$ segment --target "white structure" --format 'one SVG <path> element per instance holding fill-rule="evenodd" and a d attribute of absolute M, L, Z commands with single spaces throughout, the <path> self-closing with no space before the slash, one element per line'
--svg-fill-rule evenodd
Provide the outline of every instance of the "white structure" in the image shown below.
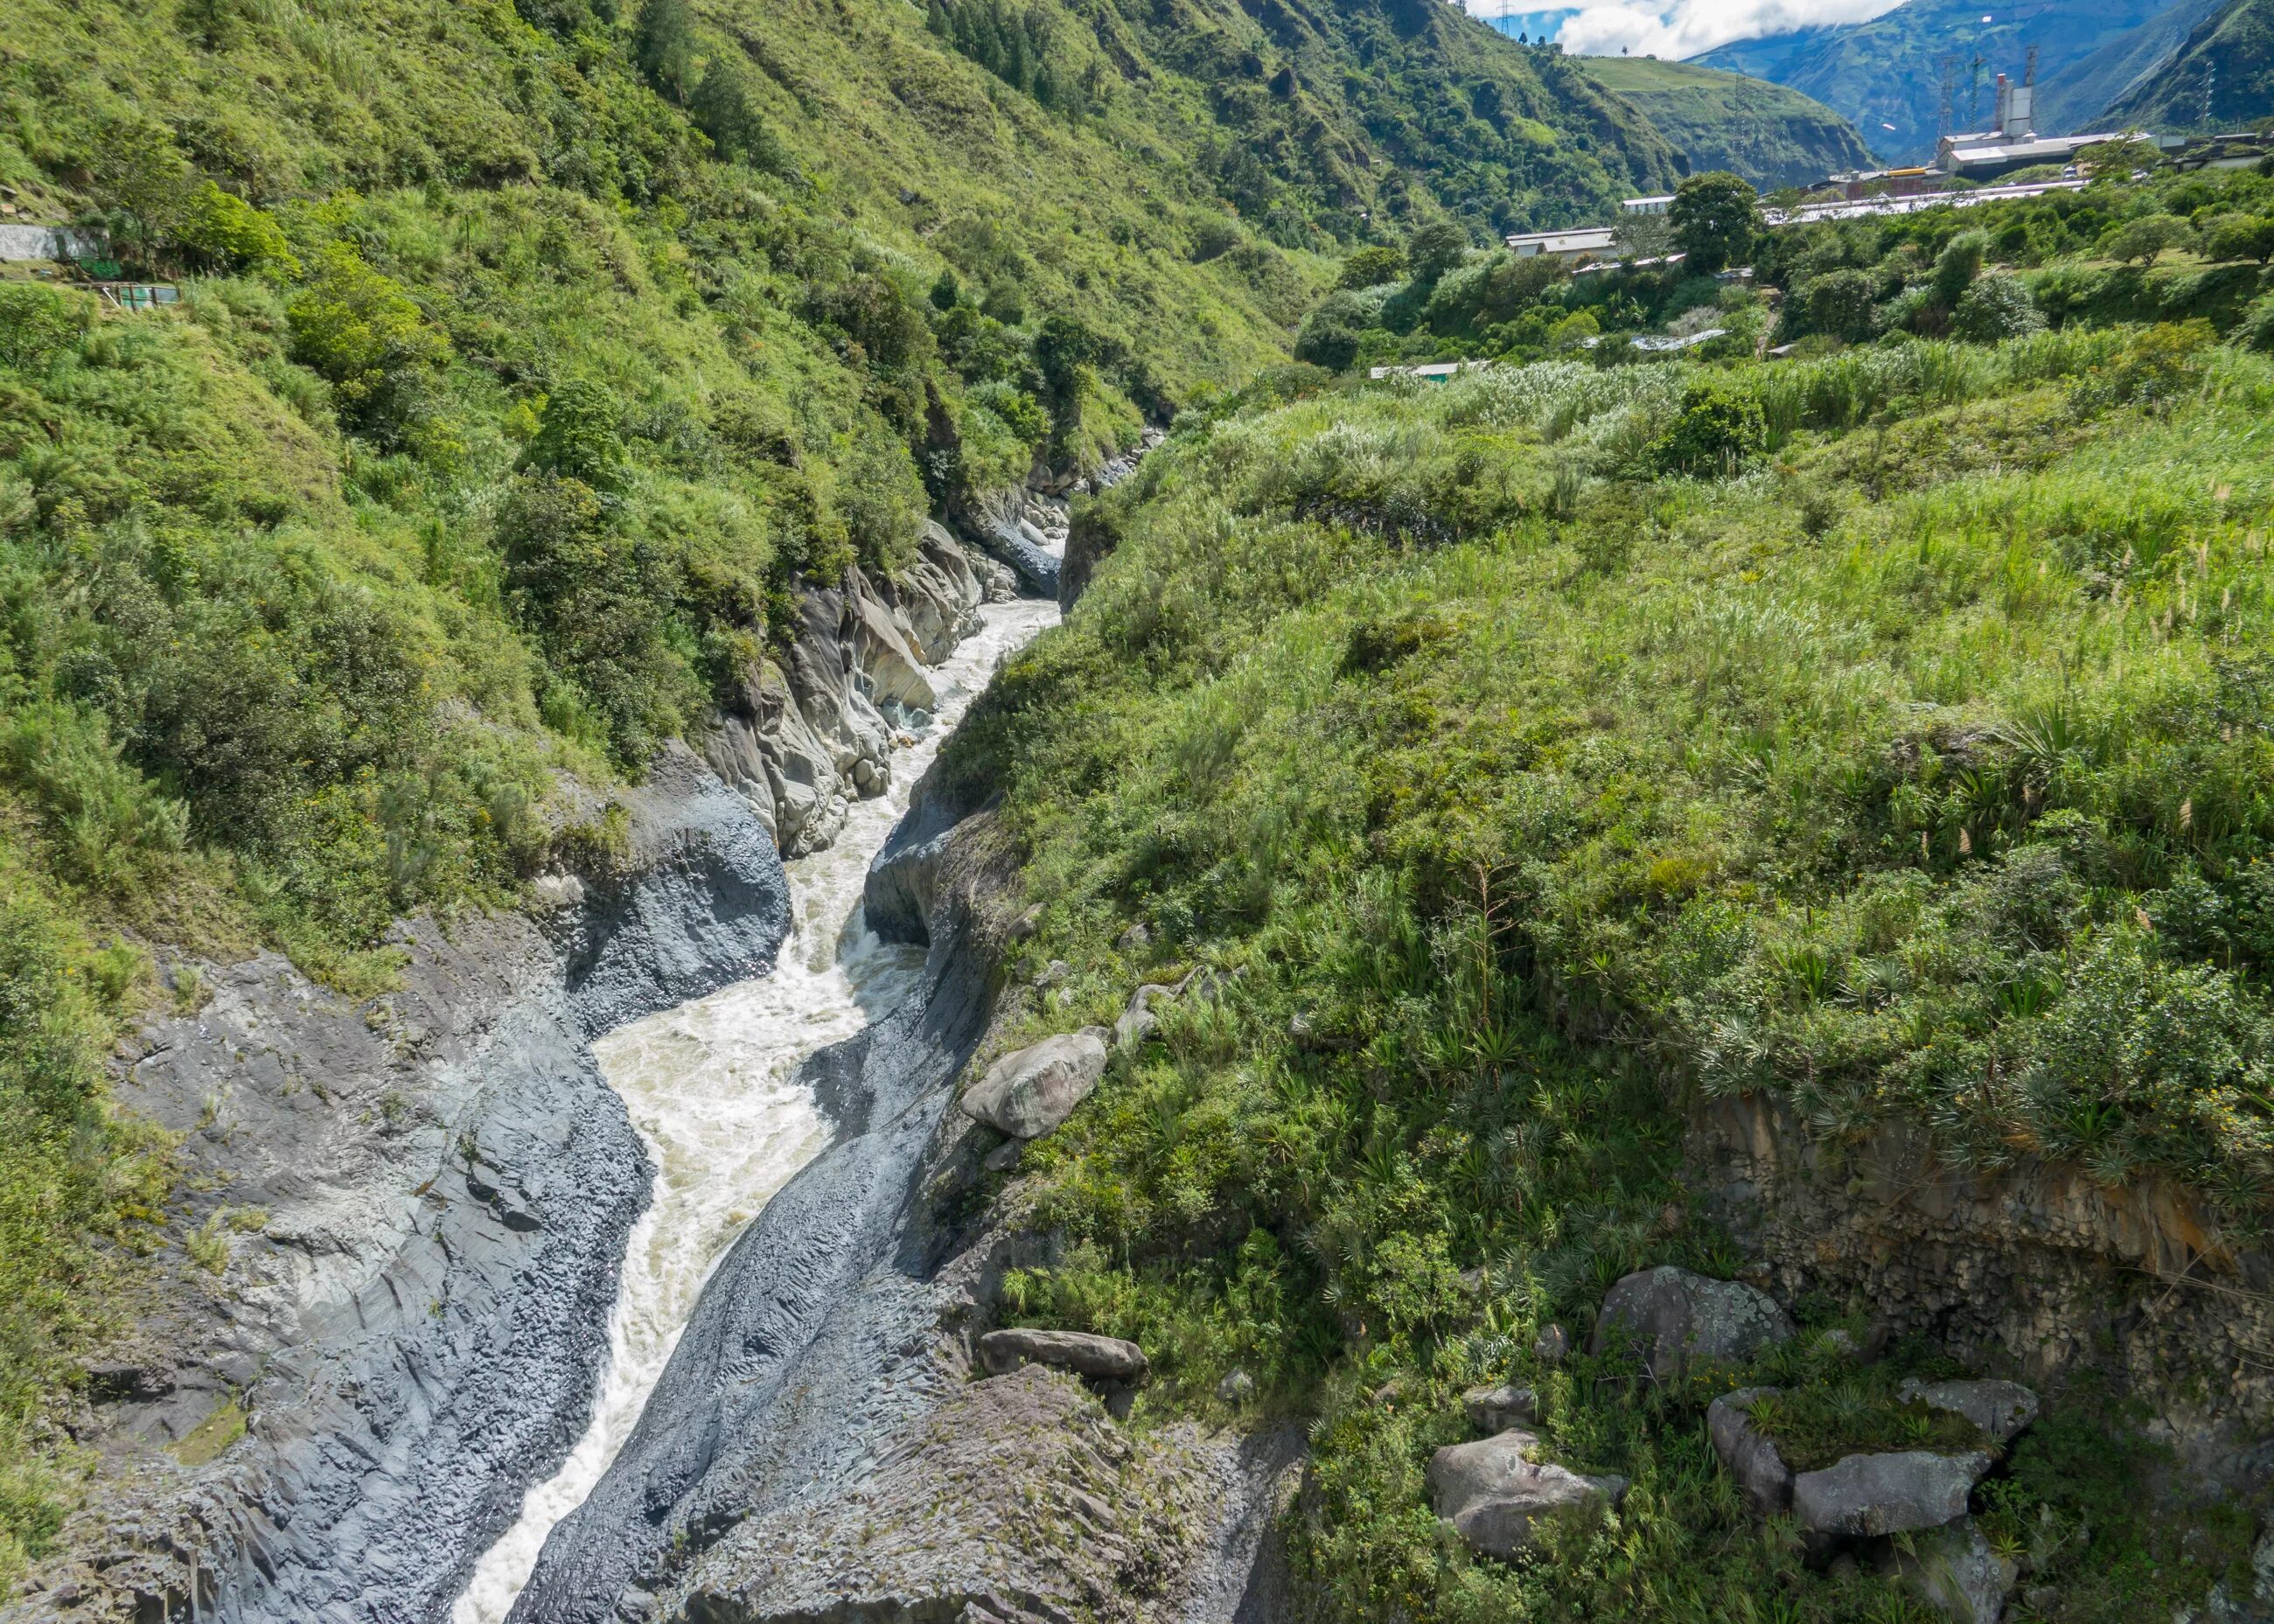
<path fill-rule="evenodd" d="M 1431 382 L 1444 382 L 1464 371 L 1488 369 L 1493 364 L 1488 360 L 1460 360 L 1407 365 L 1381 365 L 1369 368 L 1369 380 L 1379 380 L 1393 377 L 1411 377 Z"/>
<path fill-rule="evenodd" d="M 1511 234 L 1505 238 L 1506 244 L 1518 258 L 1545 255 L 1568 259 L 1579 259 L 1611 251 L 1615 235 L 1615 227 L 1601 226 L 1529 234 Z"/>
<path fill-rule="evenodd" d="M 1622 209 L 1627 215 L 1662 215 L 1668 213 L 1673 199 L 1673 194 L 1658 195 L 1627 199 L 1622 201 Z"/>
<path fill-rule="evenodd" d="M 108 245 L 101 233 L 57 226 L 9 223 L 0 225 L 0 261 L 19 262 L 98 257 Z"/>

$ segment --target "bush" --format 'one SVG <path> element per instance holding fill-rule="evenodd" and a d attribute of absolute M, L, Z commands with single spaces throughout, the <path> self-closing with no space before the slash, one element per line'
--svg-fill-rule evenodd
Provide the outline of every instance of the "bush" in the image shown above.
<path fill-rule="evenodd" d="M 1820 274 L 1809 280 L 1797 293 L 1803 330 L 1826 334 L 1852 343 L 1866 341 L 1873 333 L 1876 282 L 1870 274 L 1860 270 L 1842 269 Z"/>
<path fill-rule="evenodd" d="M 96 309 L 96 300 L 86 295 L 24 283 L 0 283 L 0 364 L 25 372 L 37 370 L 78 343 L 90 328 Z"/>
<path fill-rule="evenodd" d="M 368 266 L 352 245 L 335 242 L 320 252 L 309 284 L 287 305 L 295 357 L 333 383 L 343 418 L 383 445 L 399 445 L 428 409 L 433 374 L 450 352 L 447 338 L 429 323 L 400 284 Z"/>
<path fill-rule="evenodd" d="M 274 217 L 227 192 L 208 179 L 191 196 L 175 233 L 176 240 L 209 269 L 250 270 L 281 281 L 298 277 L 303 267 Z"/>
<path fill-rule="evenodd" d="M 1404 257 L 1396 248 L 1382 244 L 1372 244 L 1355 251 L 1344 260 L 1336 285 L 1338 289 L 1355 289 L 1373 287 L 1396 282 L 1403 274 Z"/>
<path fill-rule="evenodd" d="M 621 407 L 612 391 L 591 381 L 571 380 L 559 386 L 546 402 L 538 429 L 523 453 L 523 466 L 565 478 L 577 480 L 597 491 L 612 492 L 621 488 L 624 476 L 624 448 L 620 432 Z"/>
<path fill-rule="evenodd" d="M 1936 301 L 1944 310 L 1954 310 L 1979 273 L 1989 247 L 1987 232 L 1971 229 L 1954 237 L 1937 257 L 1931 282 Z"/>
<path fill-rule="evenodd" d="M 1727 475 L 1766 444 L 1766 428 L 1760 398 L 1751 391 L 1732 383 L 1714 380 L 1692 384 L 1685 394 L 1680 413 L 1651 447 L 1657 466 L 1669 472 L 1696 475 Z"/>
<path fill-rule="evenodd" d="M 2112 228 L 2097 244 L 2097 250 L 2102 256 L 2124 262 L 2150 265 L 2164 252 L 2193 243 L 2195 234 L 2187 221 L 2173 214 L 2150 214 Z"/>
<path fill-rule="evenodd" d="M 2021 277 L 2009 274 L 1996 272 L 1976 282 L 1960 299 L 1952 318 L 1953 335 L 1972 342 L 1997 342 L 2044 329 L 2046 323 Z"/>

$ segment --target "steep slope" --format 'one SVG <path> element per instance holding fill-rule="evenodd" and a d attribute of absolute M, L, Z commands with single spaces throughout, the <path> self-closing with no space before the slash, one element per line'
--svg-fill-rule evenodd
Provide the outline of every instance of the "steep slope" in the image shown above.
<path fill-rule="evenodd" d="M 120 0 L 23 0 L 0 43 L 0 194 L 14 222 L 101 221 L 111 244 L 97 272 L 178 285 L 180 302 L 139 316 L 29 272 L 0 282 L 0 550 L 9 607 L 0 650 L 0 1583 L 56 1533 L 66 1413 L 89 1394 L 92 1352 L 121 1328 L 117 1290 L 148 1250 L 224 1282 L 236 1256 L 272 1248 L 258 1203 L 212 1208 L 194 1229 L 164 1202 L 166 1147 L 107 1104 L 105 1056 L 157 1006 L 196 1011 L 222 964 L 267 946 L 352 999 L 383 993 L 403 973 L 399 918 L 451 920 L 527 903 L 538 876 L 606 872 L 624 856 L 621 795 L 674 735 L 761 736 L 810 695 L 794 682 L 816 617 L 877 604 L 916 572 L 926 512 L 970 524 L 1040 463 L 1059 485 L 1138 442 L 1145 417 L 1276 361 L 1323 269 L 1309 250 L 1450 213 L 1472 223 L 1574 218 L 1675 175 L 1663 139 L 1575 71 L 1441 7 L 1404 4 L 1020 10 L 851 0 L 312 4 L 186 0 L 156 18 Z M 828 763 L 819 799 L 877 792 L 873 739 Z M 244 1416 L 228 1402 L 184 1424 L 202 1460 Z M 784 841 L 792 794 L 750 793 Z"/>
<path fill-rule="evenodd" d="M 1634 57 L 1580 57 L 1579 65 L 1594 81 L 1634 105 L 1685 156 L 1693 173 L 1726 169 L 1743 176 L 1763 190 L 1811 184 L 1832 173 L 1871 166 L 1871 153 L 1848 120 L 1805 95 L 1772 82 L 1688 64 Z"/>
<path fill-rule="evenodd" d="M 1705 65 L 1750 74 L 1798 89 L 1851 120 L 1874 149 L 1894 162 L 1921 162 L 1931 157 L 1938 136 L 1944 60 L 1956 57 L 1953 123 L 1959 128 L 1980 128 L 1993 117 L 1995 73 L 2020 76 L 2029 48 L 2038 48 L 2038 83 L 2051 98 L 2064 72 L 2112 40 L 2147 23 L 2163 11 L 2169 0 L 2070 0 L 2059 5 L 1989 10 L 1958 0 L 1908 0 L 1906 4 L 1865 23 L 1774 35 L 1721 47 L 1694 59 Z"/>
<path fill-rule="evenodd" d="M 2107 107 L 2104 118 L 2115 127 L 2138 126 L 2159 130 L 2226 130 L 2274 116 L 2274 4 L 2266 0 L 2232 0 L 2191 30 L 2175 50 Z"/>
<path fill-rule="evenodd" d="M 2175 0 L 2136 27 L 2112 37 L 2091 54 L 2039 86 L 2039 126 L 2044 130 L 2073 132 L 2105 128 L 2105 109 L 2158 72 L 2196 26 L 2222 10 L 2227 0 Z"/>

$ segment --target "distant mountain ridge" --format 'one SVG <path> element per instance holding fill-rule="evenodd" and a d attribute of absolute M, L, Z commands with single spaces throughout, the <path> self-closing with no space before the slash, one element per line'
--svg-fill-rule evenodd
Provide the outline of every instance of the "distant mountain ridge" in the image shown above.
<path fill-rule="evenodd" d="M 2198 3 L 2187 9 L 2197 19 L 2170 52 L 2129 82 L 2104 115 L 2111 124 L 2168 130 L 2229 129 L 2274 115 L 2274 0 L 2226 0 L 2223 5 Z"/>
<path fill-rule="evenodd" d="M 1692 173 L 1727 169 L 1765 190 L 1812 184 L 1828 175 L 1872 166 L 1873 154 L 1852 124 L 1834 110 L 1797 90 L 1764 79 L 1691 64 L 1633 56 L 1577 57 L 1582 71 L 1599 85 L 1630 103 L 1686 158 Z"/>
<path fill-rule="evenodd" d="M 1875 150 L 1898 163 L 1930 161 L 1940 130 L 1944 63 L 1955 58 L 1952 119 L 1958 129 L 1980 128 L 1992 117 L 1995 74 L 2022 77 L 2029 48 L 2037 48 L 2041 129 L 2052 133 L 2099 110 L 2067 89 L 2072 76 L 2116 91 L 2153 64 L 2138 58 L 2141 33 L 2191 0 L 2064 0 L 1984 11 L 1981 0 L 1911 0 L 1867 22 L 1802 30 L 1724 45 L 1692 59 L 1696 64 L 1765 79 L 1802 91 L 1850 120 Z"/>

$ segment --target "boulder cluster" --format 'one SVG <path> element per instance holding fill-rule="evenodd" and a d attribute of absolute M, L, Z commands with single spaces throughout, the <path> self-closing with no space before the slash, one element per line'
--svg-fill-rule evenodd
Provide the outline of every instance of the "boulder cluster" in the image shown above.
<path fill-rule="evenodd" d="M 1962 1417 L 1980 1436 L 1980 1447 L 1952 1452 L 1926 1448 L 1851 1453 L 1820 1469 L 1796 1472 L 1755 1412 L 1778 1388 L 1747 1387 L 1718 1397 L 1708 1409 L 1708 1432 L 1717 1455 L 1757 1517 L 1791 1517 L 1818 1564 L 1852 1560 L 1898 1575 L 1959 1624 L 1999 1624 L 2018 1578 L 2016 1566 L 1996 1553 L 1969 1512 L 1970 1495 L 2006 1446 L 2037 1419 L 2039 1399 L 2025 1386 L 1998 1380 L 1905 1381 L 1898 1401 Z M 1549 1517 L 1617 1507 L 1628 1485 L 1618 1477 L 1590 1475 L 1553 1461 L 1534 1426 L 1538 1401 L 1532 1387 L 1512 1385 L 1472 1389 L 1464 1406 L 1482 1440 L 1437 1450 L 1427 1475 L 1434 1508 L 1479 1553 L 1505 1560 L 1532 1553 Z M 1666 1381 L 1706 1366 L 1736 1366 L 1797 1335 L 1789 1315 L 1766 1294 L 1748 1285 L 1662 1266 L 1625 1276 L 1608 1293 L 1586 1348 L 1592 1356 L 1629 1352 L 1649 1380 Z M 1561 1326 L 1545 1327 L 1534 1353 L 1550 1365 L 1567 1356 L 1571 1342 Z"/>

